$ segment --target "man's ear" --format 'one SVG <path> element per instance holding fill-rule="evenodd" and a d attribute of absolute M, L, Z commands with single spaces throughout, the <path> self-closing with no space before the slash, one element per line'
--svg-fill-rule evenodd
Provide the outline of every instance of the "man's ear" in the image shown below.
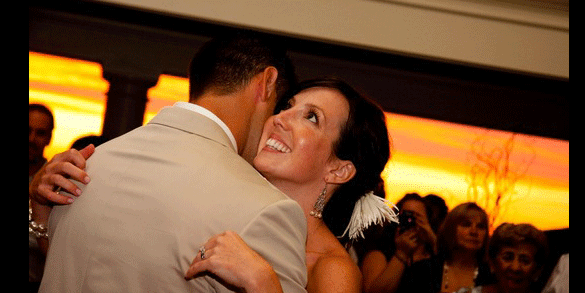
<path fill-rule="evenodd" d="M 257 97 L 258 101 L 267 102 L 271 98 L 275 99 L 276 95 L 276 82 L 278 75 L 278 71 L 274 66 L 269 66 L 262 71 L 261 76 L 261 83 L 257 93 Z"/>
<path fill-rule="evenodd" d="M 325 180 L 327 183 L 342 184 L 347 182 L 353 178 L 356 174 L 356 170 L 354 165 L 351 161 L 345 160 L 335 159 L 331 166 L 332 167 L 327 175 Z"/>

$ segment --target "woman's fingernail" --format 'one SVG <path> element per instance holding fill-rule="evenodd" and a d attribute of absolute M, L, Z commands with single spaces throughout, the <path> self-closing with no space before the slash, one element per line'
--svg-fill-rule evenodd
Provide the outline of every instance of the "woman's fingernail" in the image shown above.
<path fill-rule="evenodd" d="M 84 183 L 87 184 L 90 182 L 90 177 L 88 176 L 87 175 L 84 179 Z"/>

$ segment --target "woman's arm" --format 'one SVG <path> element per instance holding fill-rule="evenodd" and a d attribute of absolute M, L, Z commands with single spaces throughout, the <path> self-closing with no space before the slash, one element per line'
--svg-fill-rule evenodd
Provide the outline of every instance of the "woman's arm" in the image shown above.
<path fill-rule="evenodd" d="M 369 252 L 366 254 L 362 263 L 362 270 L 364 282 L 363 283 L 363 292 L 367 293 L 380 292 L 395 292 L 400 284 L 400 280 L 404 272 L 406 265 L 395 255 L 388 261 L 381 251 L 374 250 Z"/>
<path fill-rule="evenodd" d="M 45 205 L 41 205 L 36 202 L 29 197 L 30 216 L 29 220 L 31 220 L 34 222 L 29 222 L 29 229 L 33 229 L 41 234 L 45 234 L 43 236 L 39 235 L 35 235 L 37 244 L 38 244 L 41 251 L 46 255 L 47 253 L 49 244 L 48 239 L 46 236 L 46 228 L 48 223 L 48 219 L 51 211 L 51 206 Z"/>
<path fill-rule="evenodd" d="M 436 255 L 438 253 L 437 242 L 437 237 L 432 229 L 428 220 L 425 216 L 419 216 L 415 214 L 417 227 L 418 231 L 422 241 L 428 244 L 432 251 L 429 251 Z"/>
<path fill-rule="evenodd" d="M 400 284 L 401 279 L 406 268 L 410 265 L 412 254 L 418 245 L 416 238 L 416 232 L 412 229 L 403 233 L 398 233 L 395 239 L 396 247 L 394 255 L 388 260 L 382 252 L 378 250 L 369 251 L 364 257 L 361 268 L 364 280 L 363 285 L 363 291 L 366 293 L 381 292 L 385 292 L 389 293 L 396 292 Z"/>
<path fill-rule="evenodd" d="M 72 202 L 71 198 L 61 194 L 56 190 L 59 187 L 72 194 L 79 196 L 80 194 L 76 185 L 70 180 L 74 179 L 87 184 L 89 180 L 84 170 L 86 161 L 95 151 L 95 147 L 92 144 L 79 151 L 72 149 L 56 155 L 36 173 L 29 185 L 29 196 L 31 212 L 31 217 L 35 224 L 47 227 L 48 221 L 53 204 L 68 204 Z M 37 237 L 37 242 L 42 251 L 46 254 L 49 246 L 49 240 L 45 237 Z"/>
<path fill-rule="evenodd" d="M 200 250 L 185 275 L 185 279 L 190 279 L 198 276 L 206 272 L 213 274 L 221 279 L 227 287 L 242 289 L 249 293 L 256 292 L 278 293 L 283 292 L 277 275 L 268 262 L 250 248 L 238 234 L 232 231 L 227 231 L 211 238 L 208 242 L 204 244 L 204 251 Z"/>

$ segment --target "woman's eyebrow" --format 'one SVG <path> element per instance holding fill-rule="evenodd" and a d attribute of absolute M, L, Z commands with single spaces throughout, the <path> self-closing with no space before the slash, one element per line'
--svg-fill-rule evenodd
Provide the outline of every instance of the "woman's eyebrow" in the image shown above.
<path fill-rule="evenodd" d="M 325 117 L 325 111 L 319 106 L 315 104 L 311 103 L 307 103 L 306 106 L 307 107 L 312 110 L 319 112 L 324 119 Z"/>

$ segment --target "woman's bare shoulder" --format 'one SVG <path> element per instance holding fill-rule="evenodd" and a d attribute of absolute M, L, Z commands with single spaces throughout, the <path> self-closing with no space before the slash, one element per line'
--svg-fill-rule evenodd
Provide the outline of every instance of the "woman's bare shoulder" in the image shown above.
<path fill-rule="evenodd" d="M 310 278 L 308 290 L 310 292 L 359 292 L 361 287 L 361 273 L 358 267 L 348 253 L 343 250 L 341 251 L 336 250 L 320 257 L 314 265 Z"/>

